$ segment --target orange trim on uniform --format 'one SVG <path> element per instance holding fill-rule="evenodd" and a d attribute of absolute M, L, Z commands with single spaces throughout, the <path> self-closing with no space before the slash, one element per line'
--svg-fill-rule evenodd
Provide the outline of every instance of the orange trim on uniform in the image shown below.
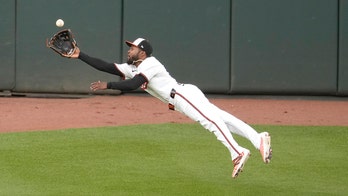
<path fill-rule="evenodd" d="M 169 103 L 168 106 L 169 109 L 171 110 L 175 110 L 175 106 L 173 104 Z"/>
<path fill-rule="evenodd" d="M 147 77 L 142 73 L 137 74 L 140 75 L 142 75 L 146 80 L 146 82 L 141 85 L 141 89 L 145 90 L 146 88 L 147 90 L 147 86 L 149 81 Z"/>

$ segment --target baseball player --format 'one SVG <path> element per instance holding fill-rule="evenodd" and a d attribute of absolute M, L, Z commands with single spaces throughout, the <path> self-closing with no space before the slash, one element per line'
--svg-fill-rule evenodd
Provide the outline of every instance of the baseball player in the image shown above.
<path fill-rule="evenodd" d="M 169 109 L 178 111 L 186 115 L 193 120 L 198 122 L 205 128 L 214 134 L 217 138 L 230 152 L 234 168 L 231 176 L 235 178 L 239 175 L 250 155 L 250 151 L 240 146 L 234 139 L 231 133 L 238 134 L 250 140 L 254 147 L 260 151 L 264 163 L 269 163 L 272 157 L 271 138 L 268 132 L 258 133 L 251 127 L 234 116 L 222 110 L 210 102 L 205 96 L 200 89 L 194 85 L 178 83 L 166 70 L 164 66 L 152 55 L 153 49 L 149 42 L 141 37 L 132 42 L 128 41 L 124 42 L 129 46 L 127 63 L 109 63 L 97 58 L 91 57 L 81 51 L 78 47 L 70 58 L 77 58 L 88 64 L 98 70 L 120 76 L 123 80 L 116 82 L 103 82 L 99 81 L 91 83 L 91 90 L 117 89 L 123 91 L 130 91 L 140 88 L 169 105 Z"/>

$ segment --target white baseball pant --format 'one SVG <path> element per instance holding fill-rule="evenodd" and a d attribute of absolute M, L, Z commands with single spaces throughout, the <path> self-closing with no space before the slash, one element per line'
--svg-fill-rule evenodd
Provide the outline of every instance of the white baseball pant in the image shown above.
<path fill-rule="evenodd" d="M 171 91 L 171 97 L 169 101 L 169 108 L 180 112 L 184 114 L 193 120 L 198 122 L 205 128 L 216 135 L 217 139 L 225 145 L 230 152 L 232 160 L 238 157 L 241 153 L 243 149 L 234 139 L 231 133 L 237 134 L 246 138 L 258 149 L 260 145 L 260 135 L 251 127 L 242 121 L 227 112 L 222 110 L 210 102 L 205 96 L 199 88 L 194 85 L 188 84 L 179 84 Z"/>

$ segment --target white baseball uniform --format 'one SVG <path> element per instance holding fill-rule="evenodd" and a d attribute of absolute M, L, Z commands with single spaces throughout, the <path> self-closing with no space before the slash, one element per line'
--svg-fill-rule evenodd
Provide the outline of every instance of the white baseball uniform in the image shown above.
<path fill-rule="evenodd" d="M 199 88 L 191 84 L 183 84 L 179 83 L 172 77 L 170 75 L 162 64 L 154 57 L 148 57 L 137 67 L 126 63 L 122 64 L 115 64 L 116 68 L 126 76 L 122 79 L 132 79 L 136 74 L 141 74 L 146 78 L 148 82 L 142 85 L 142 89 L 155 97 L 168 104 L 170 109 L 176 110 L 186 115 L 193 120 L 198 122 L 205 128 L 216 135 L 217 139 L 227 147 L 231 154 L 232 160 L 239 156 L 243 149 L 234 139 L 231 133 L 235 133 L 244 137 L 251 141 L 255 148 L 259 149 L 261 137 L 254 129 L 242 121 L 230 114 L 222 110 L 210 102 L 205 96 Z"/>

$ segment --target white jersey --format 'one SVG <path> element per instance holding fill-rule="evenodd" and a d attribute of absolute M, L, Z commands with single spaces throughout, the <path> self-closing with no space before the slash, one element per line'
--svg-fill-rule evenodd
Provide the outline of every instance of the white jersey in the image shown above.
<path fill-rule="evenodd" d="M 120 64 L 115 64 L 119 71 L 121 71 L 126 77 L 122 79 L 132 79 L 135 75 L 140 74 L 146 78 L 148 82 L 144 83 L 141 88 L 153 96 L 157 98 L 166 103 L 168 103 L 170 95 L 171 90 L 177 85 L 177 81 L 172 77 L 170 75 L 162 64 L 154 57 L 148 57 L 137 67 L 134 65 L 130 65 L 126 63 Z"/>

